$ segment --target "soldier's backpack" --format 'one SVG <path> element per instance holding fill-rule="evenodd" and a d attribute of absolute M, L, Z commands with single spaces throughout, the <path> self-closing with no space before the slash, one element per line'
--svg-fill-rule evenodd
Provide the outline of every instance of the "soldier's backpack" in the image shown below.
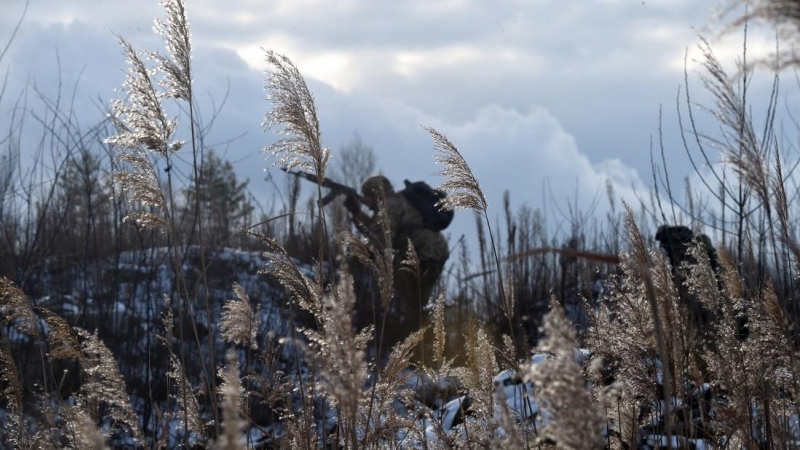
<path fill-rule="evenodd" d="M 445 229 L 452 221 L 454 214 L 453 210 L 440 210 L 436 203 L 447 197 L 445 193 L 439 190 L 434 189 L 424 181 L 412 182 L 404 179 L 405 189 L 400 192 L 421 214 L 423 218 L 423 226 L 434 231 L 440 231 Z"/>

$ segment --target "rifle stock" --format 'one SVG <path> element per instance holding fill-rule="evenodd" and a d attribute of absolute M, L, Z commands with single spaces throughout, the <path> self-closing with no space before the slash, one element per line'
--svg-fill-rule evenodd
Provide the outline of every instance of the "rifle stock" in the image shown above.
<path fill-rule="evenodd" d="M 324 187 L 330 190 L 322 199 L 323 207 L 329 203 L 335 198 L 340 195 L 350 196 L 356 198 L 360 203 L 364 204 L 364 199 L 354 188 L 341 184 L 326 178 L 322 178 L 320 182 L 316 176 L 308 173 L 289 170 L 284 168 L 283 170 L 287 173 L 319 184 Z"/>

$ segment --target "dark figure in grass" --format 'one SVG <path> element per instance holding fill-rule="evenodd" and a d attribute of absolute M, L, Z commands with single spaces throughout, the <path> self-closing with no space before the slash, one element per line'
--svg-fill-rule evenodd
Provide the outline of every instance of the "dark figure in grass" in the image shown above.
<path fill-rule="evenodd" d="M 694 245 L 694 240 L 699 240 L 707 255 L 712 269 L 719 283 L 719 275 L 720 267 L 717 252 L 708 236 L 704 234 L 697 236 L 688 228 L 684 226 L 660 226 L 655 237 L 659 242 L 662 248 L 666 251 L 673 273 L 673 278 L 678 287 L 681 298 L 687 303 L 690 313 L 695 320 L 697 325 L 703 329 L 715 319 L 716 314 L 705 307 L 692 295 L 688 291 L 685 285 L 685 281 L 688 274 L 680 265 L 684 262 L 690 265 L 698 263 L 688 252 L 689 246 Z M 742 313 L 737 316 L 737 330 L 740 339 L 747 337 L 747 319 Z"/>
<path fill-rule="evenodd" d="M 673 279 L 677 286 L 681 298 L 688 307 L 690 318 L 694 320 L 696 325 L 702 330 L 714 320 L 714 314 L 700 303 L 695 296 L 689 293 L 685 283 L 688 273 L 681 265 L 685 262 L 690 265 L 698 264 L 695 258 L 688 253 L 690 246 L 695 245 L 694 240 L 698 239 L 704 247 L 709 258 L 710 264 L 716 274 L 720 268 L 716 252 L 709 238 L 704 234 L 696 237 L 692 230 L 684 226 L 671 226 L 661 225 L 658 230 L 655 237 L 665 251 L 672 269 Z"/>
<path fill-rule="evenodd" d="M 685 261 L 692 265 L 697 263 L 687 252 L 695 236 L 690 228 L 683 226 L 671 226 L 661 225 L 658 230 L 655 237 L 660 243 L 662 248 L 666 251 L 670 263 L 673 268 L 678 268 L 681 262 Z M 719 262 L 716 250 L 708 236 L 701 234 L 698 238 L 704 247 L 710 262 L 710 265 L 716 274 L 719 270 Z"/>
<path fill-rule="evenodd" d="M 361 188 L 363 203 L 372 211 L 368 213 L 362 211 L 358 201 L 351 197 L 344 202 L 358 229 L 379 245 L 383 245 L 383 234 L 377 211 L 379 198 L 383 198 L 391 232 L 391 241 L 394 257 L 393 266 L 394 296 L 384 316 L 374 275 L 356 261 L 347 262 L 355 280 L 356 302 L 356 325 L 360 328 L 372 323 L 376 324 L 376 342 L 385 352 L 413 332 L 420 329 L 423 323 L 423 308 L 428 302 L 449 256 L 449 245 L 438 224 L 431 225 L 430 217 L 424 211 L 427 205 L 420 205 L 409 192 L 416 183 L 408 183 L 405 190 L 396 192 L 388 178 L 381 176 L 373 176 L 365 181 Z M 418 273 L 412 270 L 401 270 L 401 263 L 406 257 L 410 240 L 419 261 Z M 381 327 L 385 317 L 385 328 Z"/>

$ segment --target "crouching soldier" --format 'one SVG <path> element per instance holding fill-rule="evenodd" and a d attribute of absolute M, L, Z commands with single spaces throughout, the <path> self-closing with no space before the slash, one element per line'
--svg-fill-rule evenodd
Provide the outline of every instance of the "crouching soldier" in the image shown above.
<path fill-rule="evenodd" d="M 448 243 L 441 230 L 452 220 L 452 212 L 439 212 L 434 200 L 427 200 L 432 195 L 441 195 L 423 183 L 406 183 L 406 189 L 396 192 L 388 179 L 383 176 L 374 176 L 367 179 L 361 187 L 363 202 L 371 212 L 365 214 L 356 198 L 348 197 L 345 203 L 358 229 L 367 234 L 380 245 L 384 245 L 382 228 L 378 216 L 378 199 L 382 198 L 389 221 L 393 259 L 394 298 L 387 311 L 382 311 L 376 282 L 361 264 L 350 261 L 349 265 L 355 279 L 356 301 L 356 324 L 360 328 L 372 323 L 376 325 L 376 336 L 384 341 L 376 342 L 386 351 L 413 332 L 420 329 L 423 323 L 423 311 L 439 279 L 449 255 Z M 419 272 L 401 270 L 401 263 L 406 258 L 409 239 L 419 260 Z M 380 328 L 385 319 L 385 329 Z"/>
<path fill-rule="evenodd" d="M 717 252 L 708 236 L 704 234 L 697 236 L 688 228 L 684 226 L 660 226 L 655 237 L 667 254 L 668 259 L 672 268 L 673 279 L 677 286 L 681 298 L 687 306 L 691 316 L 700 330 L 706 329 L 709 324 L 716 320 L 718 311 L 713 311 L 699 301 L 696 296 L 689 293 L 685 283 L 689 273 L 680 265 L 685 262 L 690 266 L 698 263 L 696 259 L 688 253 L 689 246 L 694 245 L 694 240 L 698 240 L 707 255 L 717 283 L 721 288 L 720 273 L 721 269 Z M 748 336 L 746 312 L 740 309 L 737 313 L 737 333 L 740 340 Z"/>

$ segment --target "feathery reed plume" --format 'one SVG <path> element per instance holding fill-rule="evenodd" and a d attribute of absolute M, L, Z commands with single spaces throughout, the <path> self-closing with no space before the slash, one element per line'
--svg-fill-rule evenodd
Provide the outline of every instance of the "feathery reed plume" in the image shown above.
<path fill-rule="evenodd" d="M 391 229 L 384 202 L 379 198 L 378 203 L 378 220 L 381 226 L 381 236 L 375 236 L 370 233 L 365 241 L 349 232 L 342 233 L 342 240 L 345 244 L 349 256 L 357 260 L 371 271 L 375 280 L 377 281 L 382 310 L 387 310 L 393 298 L 394 274 L 393 270 L 394 258 L 391 239 Z M 413 256 L 407 253 L 407 258 L 401 266 L 410 268 L 409 264 L 413 264 L 413 260 L 408 259 L 417 257 L 412 247 Z"/>
<path fill-rule="evenodd" d="M 162 298 L 164 302 L 164 308 L 161 319 L 163 325 L 168 339 L 163 342 L 169 348 L 174 335 L 174 317 L 172 309 L 172 300 L 168 294 L 163 294 Z"/>
<path fill-rule="evenodd" d="M 744 181 L 746 185 L 752 188 L 765 205 L 770 203 L 768 170 L 766 161 L 767 153 L 761 146 L 748 114 L 744 100 L 731 81 L 721 64 L 712 51 L 709 43 L 701 38 L 700 50 L 703 56 L 702 64 L 706 71 L 700 77 L 702 83 L 706 90 L 711 93 L 716 102 L 715 116 L 722 126 L 721 130 L 722 138 L 714 141 L 724 153 L 737 174 Z M 742 67 L 746 71 L 752 70 L 747 67 Z"/>
<path fill-rule="evenodd" d="M 109 177 L 131 196 L 131 200 L 147 207 L 155 207 L 162 215 L 144 211 L 131 213 L 126 218 L 150 227 L 168 228 L 165 217 L 168 203 L 159 183 L 159 176 L 144 149 L 155 152 L 167 158 L 183 145 L 182 141 L 172 141 L 177 125 L 177 119 L 168 119 L 161 102 L 161 95 L 154 86 L 151 72 L 139 55 L 127 41 L 119 39 L 126 53 L 129 67 L 122 90 L 127 96 L 127 101 L 117 100 L 112 102 L 110 118 L 118 133 L 106 139 L 107 143 L 118 150 L 117 160 L 129 164 L 129 168 L 114 171 Z"/>
<path fill-rule="evenodd" d="M 267 268 L 259 270 L 259 272 L 275 278 L 287 291 L 293 300 L 302 308 L 317 316 L 322 314 L 322 293 L 320 284 L 312 281 L 299 270 L 283 247 L 275 240 L 257 232 L 247 231 L 249 235 L 258 239 L 267 246 L 266 257 L 270 258 Z"/>
<path fill-rule="evenodd" d="M 290 297 L 290 315 L 293 324 L 292 302 L 309 312 L 317 319 L 325 315 L 325 307 L 323 303 L 323 285 L 312 281 L 299 270 L 283 247 L 274 240 L 260 233 L 249 231 L 245 231 L 251 236 L 261 241 L 268 249 L 263 254 L 269 259 L 266 267 L 258 271 L 275 279 L 282 285 Z M 293 420 L 288 420 L 286 424 L 287 430 L 287 439 L 291 444 L 291 448 L 315 449 L 319 437 L 313 425 L 312 410 L 314 402 L 312 390 L 307 388 L 300 372 L 299 355 L 297 369 L 299 379 L 299 389 L 303 404 L 301 411 L 302 420 L 297 423 Z M 294 338 L 288 340 L 298 345 L 299 341 L 293 333 Z M 294 334 L 299 330 L 292 328 Z"/>
<path fill-rule="evenodd" d="M 444 164 L 444 168 L 438 173 L 446 179 L 438 189 L 445 191 L 449 195 L 438 203 L 439 208 L 452 210 L 459 209 L 473 209 L 483 216 L 489 233 L 492 250 L 498 275 L 499 290 L 503 308 L 508 322 L 509 333 L 513 340 L 515 349 L 515 353 L 518 358 L 522 358 L 522 348 L 519 344 L 515 327 L 513 323 L 513 314 L 506 299 L 501 266 L 487 210 L 488 204 L 477 180 L 463 157 L 455 146 L 443 134 L 432 128 L 428 127 L 426 129 L 434 140 L 435 162 Z"/>
<path fill-rule="evenodd" d="M 789 213 L 789 202 L 785 187 L 785 180 L 779 152 L 775 150 L 775 167 L 773 176 L 771 177 L 770 184 L 774 206 L 780 225 L 781 239 L 783 243 L 790 247 L 795 255 L 800 255 L 796 243 L 791 237 L 791 229 Z"/>
<path fill-rule="evenodd" d="M 66 406 L 62 410 L 65 419 L 68 425 L 69 431 L 66 436 L 71 448 L 77 448 L 91 450 L 106 450 L 108 447 L 105 442 L 105 438 L 85 409 L 81 403 L 75 406 Z"/>
<path fill-rule="evenodd" d="M 419 280 L 419 272 L 420 264 L 417 253 L 413 244 L 410 238 L 407 238 L 407 243 L 405 257 L 400 264 L 400 270 L 406 271 L 414 276 Z"/>
<path fill-rule="evenodd" d="M 289 412 L 284 406 L 290 403 L 291 393 L 294 387 L 288 380 L 285 372 L 280 370 L 282 349 L 274 332 L 269 332 L 265 344 L 258 357 L 260 363 L 264 370 L 258 371 L 250 371 L 245 378 L 248 382 L 248 396 L 260 398 L 260 404 L 271 408 L 280 415 L 284 415 Z"/>
<path fill-rule="evenodd" d="M 477 180 L 463 157 L 455 146 L 442 134 L 433 128 L 425 127 L 434 140 L 435 162 L 444 164 L 444 168 L 438 173 L 446 179 L 443 184 L 438 188 L 448 193 L 447 197 L 440 202 L 439 207 L 447 210 L 464 209 L 472 209 L 486 213 L 488 204 Z"/>
<path fill-rule="evenodd" d="M 670 354 L 667 348 L 666 334 L 660 307 L 652 274 L 646 245 L 643 237 L 634 219 L 633 212 L 628 205 L 624 203 L 626 212 L 625 221 L 632 250 L 632 261 L 634 265 L 630 269 L 634 270 L 640 280 L 650 308 L 650 313 L 654 329 L 658 353 L 663 370 L 661 372 L 663 379 L 664 397 L 666 401 L 667 409 L 665 413 L 665 434 L 670 437 L 673 430 L 671 409 L 672 403 L 672 379 Z M 668 441 L 668 448 L 671 448 L 671 441 Z"/>
<path fill-rule="evenodd" d="M 30 301 L 26 295 L 8 278 L 0 276 L 0 323 L 4 326 L 10 324 L 14 321 L 17 328 L 24 333 L 30 336 L 37 336 L 38 333 L 36 317 L 32 309 Z"/>
<path fill-rule="evenodd" d="M 407 237 L 405 258 L 400 263 L 400 271 L 404 271 L 414 277 L 418 287 L 421 279 L 420 266 L 420 262 L 415 248 L 410 238 Z M 418 311 L 414 312 L 421 318 L 423 317 L 423 309 L 425 306 L 424 301 L 425 303 L 428 299 L 419 298 L 421 295 L 416 295 L 419 299 L 418 306 Z M 420 345 L 420 360 L 424 363 L 426 360 L 426 345 Z"/>
<path fill-rule="evenodd" d="M 107 406 L 110 416 L 114 422 L 124 424 L 129 430 L 135 440 L 144 445 L 146 441 L 139 425 L 138 418 L 131 405 L 125 389 L 125 382 L 121 375 L 111 352 L 100 340 L 96 333 L 91 333 L 76 327 L 76 332 L 82 340 L 81 347 L 81 370 L 85 381 L 81 388 L 81 395 L 90 407 L 89 412 L 94 418 L 99 418 L 99 405 L 103 404 Z"/>
<path fill-rule="evenodd" d="M 180 360 L 170 349 L 169 353 L 170 361 L 170 369 L 167 373 L 168 377 L 174 381 L 179 388 L 179 394 L 169 394 L 179 407 L 174 417 L 185 421 L 187 431 L 195 434 L 199 437 L 203 437 L 203 426 L 200 414 L 200 407 L 191 385 L 186 375 Z"/>
<path fill-rule="evenodd" d="M 159 83 L 165 88 L 165 97 L 181 99 L 191 102 L 191 73 L 190 69 L 191 53 L 191 36 L 187 19 L 184 0 L 165 0 L 162 4 L 166 12 L 166 22 L 159 19 L 154 20 L 154 31 L 163 37 L 166 47 L 172 58 L 172 60 L 153 52 L 149 55 L 159 63 L 159 70 L 166 75 Z"/>
<path fill-rule="evenodd" d="M 738 275 L 737 267 L 730 253 L 722 247 L 717 252 L 721 270 L 719 276 L 725 293 L 729 298 L 736 299 L 741 299 L 743 296 L 742 280 Z"/>
<path fill-rule="evenodd" d="M 515 290 L 515 280 L 512 274 L 511 265 L 507 263 L 506 266 L 506 274 L 502 280 L 500 280 L 503 293 L 504 309 L 509 316 L 508 321 L 514 320 L 513 312 L 516 311 L 517 306 L 515 300 L 516 295 Z M 511 340 L 513 346 L 514 340 L 508 334 L 503 334 L 503 337 L 508 336 Z M 515 329 L 508 330 L 513 333 Z"/>
<path fill-rule="evenodd" d="M 167 201 L 161 188 L 156 170 L 146 154 L 142 150 L 134 149 L 129 152 L 121 152 L 116 156 L 119 161 L 129 164 L 130 168 L 126 170 L 117 170 L 111 174 L 112 181 L 120 185 L 123 192 L 127 192 L 131 196 L 131 200 L 145 207 L 153 207 L 163 215 L 167 210 Z M 167 222 L 163 216 L 147 211 L 134 211 L 127 214 L 123 220 L 128 221 L 132 220 L 145 227 L 167 229 Z"/>
<path fill-rule="evenodd" d="M 51 360 L 72 359 L 82 359 L 81 347 L 76 331 L 61 317 L 45 308 L 37 307 L 36 310 L 42 317 L 49 327 L 50 331 L 47 335 L 47 340 L 49 348 L 48 356 Z"/>
<path fill-rule="evenodd" d="M 724 300 L 723 295 L 719 288 L 716 275 L 711 265 L 708 254 L 703 244 L 699 239 L 695 239 L 691 244 L 687 250 L 687 255 L 695 262 L 681 261 L 681 269 L 690 274 L 687 278 L 684 283 L 689 293 L 697 298 L 701 304 L 705 305 L 709 310 L 714 311 L 718 310 Z"/>
<path fill-rule="evenodd" d="M 361 411 L 360 424 L 365 431 L 363 441 L 366 448 L 379 443 L 392 443 L 396 438 L 398 429 L 411 429 L 413 425 L 412 421 L 397 412 L 393 405 L 398 400 L 406 404 L 414 404 L 413 393 L 409 387 L 408 382 L 411 373 L 406 370 L 414 350 L 424 340 L 425 328 L 414 332 L 401 342 L 394 346 L 384 367 L 376 381 L 370 396 L 363 396 L 360 407 Z M 392 445 L 392 447 L 402 447 L 402 445 Z M 369 406 L 364 404 L 369 401 Z"/>
<path fill-rule="evenodd" d="M 224 306 L 220 323 L 221 329 L 221 336 L 225 341 L 240 345 L 248 346 L 253 349 L 258 349 L 257 337 L 260 321 L 259 315 L 251 307 L 249 297 L 242 287 L 237 283 L 233 283 L 233 289 L 237 299 L 229 299 Z"/>
<path fill-rule="evenodd" d="M 543 327 L 544 337 L 539 348 L 554 355 L 542 364 L 530 364 L 525 368 L 526 378 L 534 382 L 537 396 L 543 407 L 552 414 L 549 423 L 541 430 L 540 439 L 551 439 L 557 442 L 558 448 L 569 449 L 585 449 L 600 448 L 604 445 L 601 437 L 602 421 L 595 410 L 595 406 L 587 390 L 581 367 L 574 361 L 574 350 L 577 342 L 574 329 L 567 319 L 561 306 L 556 299 L 552 296 L 550 313 L 546 316 Z"/>
<path fill-rule="evenodd" d="M 387 309 L 393 297 L 394 273 L 392 269 L 394 262 L 392 235 L 392 228 L 387 207 L 385 193 L 380 185 L 377 200 L 377 219 L 380 226 L 381 235 L 378 240 L 374 240 L 370 243 L 373 248 L 375 266 L 377 270 L 375 274 L 379 279 L 379 290 L 383 309 Z"/>
<path fill-rule="evenodd" d="M 617 423 L 620 440 L 634 446 L 636 439 L 634 435 L 640 426 L 655 426 L 668 435 L 672 435 L 674 414 L 670 413 L 673 405 L 682 406 L 666 399 L 673 399 L 673 386 L 681 387 L 702 378 L 703 341 L 698 338 L 699 330 L 694 322 L 690 323 L 687 305 L 673 280 L 672 271 L 663 255 L 647 248 L 629 207 L 625 205 L 629 253 L 620 254 L 621 275 L 610 278 L 607 291 L 592 315 L 591 326 L 587 335 L 587 344 L 594 354 L 605 358 L 616 369 L 614 390 L 617 394 L 607 403 L 614 411 L 609 413 Z M 678 389 L 678 400 L 682 402 L 684 390 Z M 679 422 L 682 427 L 692 427 L 684 422 Z M 646 423 L 648 415 L 652 422 Z"/>
<path fill-rule="evenodd" d="M 384 351 L 384 339 L 386 327 L 386 318 L 394 297 L 394 257 L 391 225 L 385 201 L 385 195 L 380 187 L 377 197 L 377 210 L 376 214 L 377 222 L 380 227 L 379 235 L 375 234 L 374 230 L 367 230 L 365 241 L 348 232 L 343 232 L 341 240 L 345 246 L 348 256 L 358 261 L 372 273 L 373 279 L 376 283 L 380 302 L 380 310 L 378 311 L 378 305 L 373 305 L 375 312 L 380 314 L 380 319 L 375 324 L 375 343 L 379 355 Z"/>
<path fill-rule="evenodd" d="M 357 432 L 359 401 L 362 395 L 362 389 L 369 373 L 366 358 L 366 350 L 374 332 L 372 326 L 366 327 L 357 334 L 352 326 L 353 298 L 349 296 L 340 296 L 339 301 L 328 295 L 323 298 L 321 314 L 316 318 L 320 326 L 319 331 L 307 329 L 303 330 L 314 351 L 312 358 L 321 371 L 316 380 L 317 389 L 340 411 L 338 423 L 347 448 L 357 448 L 359 439 Z"/>
<path fill-rule="evenodd" d="M 645 241 L 636 223 L 633 211 L 627 203 L 623 202 L 623 205 L 625 209 L 625 222 L 630 248 L 631 255 L 630 259 L 633 264 L 645 269 L 650 267 L 649 253 L 646 246 Z"/>
<path fill-rule="evenodd" d="M 291 420 L 286 423 L 286 440 L 288 444 L 283 448 L 303 450 L 314 450 L 320 448 L 322 444 L 318 435 L 316 426 L 312 425 L 306 427 L 303 422 L 291 421 Z"/>
<path fill-rule="evenodd" d="M 621 279 L 613 277 L 609 280 L 608 291 L 593 315 L 590 328 L 587 334 L 587 344 L 594 354 L 604 356 L 615 365 L 618 373 L 617 378 L 630 385 L 634 396 L 645 395 L 652 392 L 657 374 L 653 355 L 657 353 L 657 343 L 655 338 L 654 323 L 648 298 L 644 294 L 643 284 L 628 255 L 622 254 L 623 275 Z"/>
<path fill-rule="evenodd" d="M 236 450 L 246 448 L 241 442 L 241 437 L 245 424 L 241 417 L 243 402 L 247 398 L 247 393 L 243 387 L 239 373 L 239 364 L 235 353 L 231 351 L 227 355 L 227 367 L 219 370 L 219 375 L 223 382 L 218 389 L 218 394 L 223 397 L 222 403 L 223 415 L 223 432 L 216 446 L 217 449 Z"/>
<path fill-rule="evenodd" d="M 733 297 L 719 304 L 719 317 L 712 326 L 717 344 L 708 350 L 707 361 L 712 383 L 725 393 L 725 401 L 714 405 L 715 415 L 720 418 L 724 427 L 720 427 L 721 437 L 737 445 L 748 447 L 763 446 L 773 440 L 777 429 L 771 430 L 770 426 L 777 421 L 785 423 L 794 413 L 794 407 L 769 408 L 779 397 L 784 404 L 788 400 L 782 391 L 793 382 L 792 349 L 791 339 L 783 332 L 784 322 L 783 313 L 771 284 L 767 283 L 759 293 L 743 298 Z M 747 312 L 747 336 L 742 338 L 739 331 L 739 314 L 744 308 Z"/>
<path fill-rule="evenodd" d="M 384 382 L 388 379 L 397 386 L 404 385 L 403 380 L 407 379 L 407 375 L 401 373 L 408 365 L 409 360 L 414 348 L 422 342 L 426 329 L 421 329 L 415 331 L 392 349 L 388 360 L 383 370 L 382 370 L 380 379 Z M 393 392 L 397 389 L 388 389 L 389 392 Z"/>
<path fill-rule="evenodd" d="M 473 416 L 477 419 L 469 429 L 467 433 L 468 445 L 487 446 L 494 433 L 494 377 L 499 371 L 492 340 L 484 328 L 476 322 L 472 322 L 470 326 L 464 348 L 467 359 L 467 367 L 453 369 L 454 373 L 464 382 L 472 400 L 471 409 Z"/>
<path fill-rule="evenodd" d="M 170 298 L 166 293 L 163 297 L 165 304 L 165 308 L 161 319 L 165 328 L 166 336 L 157 336 L 169 353 L 170 367 L 167 373 L 168 378 L 176 383 L 179 393 L 169 392 L 169 396 L 179 407 L 179 411 L 171 416 L 184 421 L 184 432 L 194 433 L 198 436 L 203 436 L 202 432 L 203 428 L 200 416 L 200 408 L 197 399 L 192 391 L 192 387 L 185 373 L 182 362 L 175 353 L 172 348 L 174 320 Z M 188 442 L 189 437 L 185 435 L 184 442 Z M 162 439 L 170 439 L 167 434 Z"/>
<path fill-rule="evenodd" d="M 296 167 L 324 178 L 331 150 L 322 146 L 318 119 L 313 97 L 302 76 L 288 57 L 267 50 L 265 59 L 276 69 L 269 76 L 265 88 L 273 108 L 266 116 L 262 126 L 266 128 L 279 127 L 276 133 L 290 136 L 278 141 L 264 150 L 279 159 L 276 164 L 288 170 Z"/>
<path fill-rule="evenodd" d="M 129 66 L 121 91 L 127 95 L 127 101 L 118 100 L 112 101 L 110 119 L 117 131 L 117 135 L 106 138 L 107 143 L 118 149 L 140 150 L 147 149 L 158 153 L 166 157 L 183 146 L 183 141 L 172 141 L 178 122 L 176 118 L 169 119 L 162 105 L 162 95 L 153 83 L 152 72 L 140 57 L 138 52 L 124 39 L 120 39 L 120 44 L 124 48 Z"/>

